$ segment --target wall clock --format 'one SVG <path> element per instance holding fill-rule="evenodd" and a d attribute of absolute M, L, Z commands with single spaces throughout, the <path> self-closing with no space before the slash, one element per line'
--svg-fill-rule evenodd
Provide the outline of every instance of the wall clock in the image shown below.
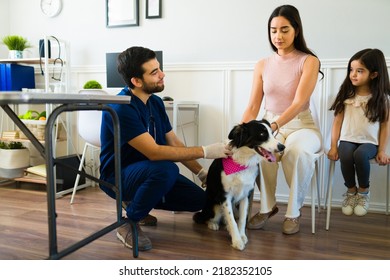
<path fill-rule="evenodd" d="M 40 3 L 40 7 L 43 14 L 48 17 L 54 17 L 58 15 L 61 12 L 62 8 L 62 0 L 41 0 Z"/>

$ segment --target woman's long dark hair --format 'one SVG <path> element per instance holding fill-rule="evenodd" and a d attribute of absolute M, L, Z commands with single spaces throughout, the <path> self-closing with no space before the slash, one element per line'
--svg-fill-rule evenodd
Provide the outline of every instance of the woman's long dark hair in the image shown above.
<path fill-rule="evenodd" d="M 358 52 L 352 56 L 348 63 L 347 73 L 346 77 L 339 90 L 335 100 L 330 109 L 335 111 L 334 116 L 344 111 L 344 101 L 355 96 L 355 88 L 352 83 L 349 76 L 350 76 L 351 66 L 352 61 L 358 61 L 366 67 L 369 71 L 371 73 L 377 72 L 377 77 L 371 80 L 369 87 L 372 95 L 367 104 L 366 112 L 365 113 L 370 122 L 377 122 L 375 121 L 383 122 L 388 120 L 389 114 L 389 103 L 390 87 L 389 76 L 384 55 L 381 50 L 367 48 Z"/>
<path fill-rule="evenodd" d="M 273 50 L 277 53 L 277 48 L 273 45 L 271 37 L 271 22 L 274 17 L 282 16 L 288 20 L 294 29 L 296 35 L 294 41 L 294 47 L 298 50 L 305 53 L 312 55 L 318 58 L 307 46 L 304 37 L 303 32 L 303 28 L 302 23 L 299 12 L 294 6 L 290 5 L 283 5 L 276 8 L 272 13 L 269 18 L 268 23 L 268 36 L 269 42 Z M 324 76 L 323 72 L 319 69 L 319 73 L 321 73 L 322 77 Z M 320 66 L 321 68 L 321 63 Z"/>

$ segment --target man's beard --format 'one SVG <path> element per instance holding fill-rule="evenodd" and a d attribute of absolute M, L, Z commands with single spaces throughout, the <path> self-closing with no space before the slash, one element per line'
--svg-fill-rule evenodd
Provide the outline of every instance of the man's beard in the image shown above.
<path fill-rule="evenodd" d="M 164 90 L 164 84 L 160 86 L 156 85 L 152 85 L 144 84 L 142 89 L 145 93 L 150 94 L 161 92 Z"/>

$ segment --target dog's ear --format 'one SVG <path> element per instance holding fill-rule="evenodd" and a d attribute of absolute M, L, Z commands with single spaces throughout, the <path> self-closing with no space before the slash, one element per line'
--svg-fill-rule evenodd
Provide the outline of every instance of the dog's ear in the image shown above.
<path fill-rule="evenodd" d="M 231 140 L 232 146 L 241 147 L 243 144 L 244 135 L 246 131 L 245 124 L 245 123 L 237 125 L 230 131 L 230 132 L 228 136 L 229 139 Z"/>
<path fill-rule="evenodd" d="M 239 132 L 240 130 L 240 125 L 235 125 L 231 131 L 230 132 L 228 136 L 228 139 L 233 140 Z"/>

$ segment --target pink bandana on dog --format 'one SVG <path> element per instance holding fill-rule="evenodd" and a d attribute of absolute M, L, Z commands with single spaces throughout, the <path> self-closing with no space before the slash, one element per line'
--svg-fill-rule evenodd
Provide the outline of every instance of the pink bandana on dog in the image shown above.
<path fill-rule="evenodd" d="M 227 157 L 222 159 L 223 168 L 226 175 L 228 175 L 236 173 L 243 170 L 247 169 L 247 166 L 244 166 L 239 164 L 235 162 L 234 161 L 231 157 Z"/>

